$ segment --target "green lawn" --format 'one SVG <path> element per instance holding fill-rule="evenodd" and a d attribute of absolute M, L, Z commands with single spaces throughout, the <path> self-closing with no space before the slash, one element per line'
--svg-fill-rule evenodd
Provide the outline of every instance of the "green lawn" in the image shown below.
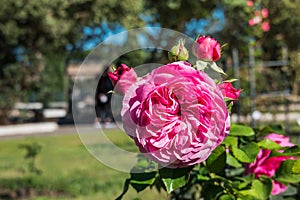
<path fill-rule="evenodd" d="M 44 196 L 31 198 L 36 200 L 57 199 L 110 199 L 114 199 L 122 192 L 123 184 L 126 178 L 129 177 L 128 173 L 117 171 L 108 167 L 97 161 L 94 157 L 90 155 L 82 143 L 77 134 L 64 134 L 62 135 L 48 135 L 31 137 L 7 139 L 0 141 L 1 150 L 0 151 L 0 188 L 8 188 L 15 190 L 19 187 L 33 187 L 38 191 L 55 191 L 53 197 Z M 36 160 L 36 167 L 42 170 L 42 175 L 33 175 L 24 171 L 27 165 L 24 157 L 26 150 L 19 148 L 19 144 L 29 144 L 35 142 L 42 145 L 42 149 Z M 124 134 L 120 134 L 118 130 L 112 130 L 107 133 L 107 137 L 119 147 L 133 151 L 135 151 L 136 147 L 128 136 Z M 155 189 L 151 190 L 147 190 L 138 194 L 131 187 L 123 199 L 167 199 L 166 193 L 158 193 Z M 95 133 L 86 133 L 90 135 Z"/>

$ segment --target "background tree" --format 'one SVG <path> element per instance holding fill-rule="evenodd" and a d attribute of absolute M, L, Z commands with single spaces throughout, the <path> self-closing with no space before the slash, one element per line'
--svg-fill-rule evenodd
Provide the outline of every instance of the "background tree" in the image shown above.
<path fill-rule="evenodd" d="M 76 51 L 81 49 L 83 43 L 79 40 L 84 37 L 83 28 L 87 26 L 100 28 L 99 38 L 105 34 L 105 29 L 100 25 L 105 22 L 112 26 L 119 25 L 128 28 L 142 25 L 142 21 L 138 16 L 142 9 L 142 1 L 137 1 L 125 0 L 120 2 L 107 0 L 95 0 L 97 1 L 83 0 L 66 1 L 64 0 L 33 0 L 29 1 L 23 0 L 17 0 L 3 2 L 0 8 L 0 84 L 1 88 L 0 103 L 0 124 L 7 123 L 8 115 L 15 102 L 29 95 L 25 93 L 32 88 L 40 97 L 31 96 L 32 100 L 48 101 L 56 98 L 57 92 L 65 91 L 66 85 L 64 73 L 67 60 L 71 58 Z"/>

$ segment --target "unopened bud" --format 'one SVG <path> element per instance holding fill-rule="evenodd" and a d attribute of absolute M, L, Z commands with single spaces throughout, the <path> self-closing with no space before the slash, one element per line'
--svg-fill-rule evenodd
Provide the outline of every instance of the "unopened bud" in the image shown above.
<path fill-rule="evenodd" d="M 188 51 L 185 47 L 184 45 L 184 41 L 183 40 L 179 40 L 178 44 L 172 47 L 170 51 L 168 53 L 169 60 L 172 62 L 180 61 L 184 61 L 188 60 L 189 55 Z"/>

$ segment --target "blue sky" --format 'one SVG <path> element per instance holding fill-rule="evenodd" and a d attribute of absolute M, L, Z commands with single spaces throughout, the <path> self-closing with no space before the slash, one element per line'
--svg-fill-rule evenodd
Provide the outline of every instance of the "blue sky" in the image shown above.
<path fill-rule="evenodd" d="M 186 29 L 185 33 L 189 36 L 195 38 L 197 33 L 206 34 L 211 34 L 222 30 L 224 26 L 225 22 L 225 18 L 223 10 L 221 8 L 217 8 L 213 10 L 212 15 L 204 19 L 193 19 L 186 23 L 185 27 Z M 105 22 L 98 27 L 84 27 L 83 31 L 84 35 L 83 40 L 79 41 L 77 45 L 82 47 L 83 50 L 90 50 L 96 47 L 97 45 L 111 36 L 118 33 L 125 31 L 126 29 L 121 26 L 116 24 L 113 29 Z M 151 21 L 149 16 L 140 15 L 141 18 L 148 23 L 148 26 L 155 27 L 160 27 L 160 24 L 156 23 L 157 24 L 150 24 L 149 21 Z M 143 43 L 143 38 L 138 39 Z M 118 42 L 122 43 L 125 41 L 120 41 Z M 70 45 L 67 49 L 71 49 Z M 83 45 L 80 43 L 84 41 Z"/>

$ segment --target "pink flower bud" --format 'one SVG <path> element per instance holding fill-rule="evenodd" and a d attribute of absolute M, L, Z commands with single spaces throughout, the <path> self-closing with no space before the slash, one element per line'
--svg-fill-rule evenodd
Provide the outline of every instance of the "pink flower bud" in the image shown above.
<path fill-rule="evenodd" d="M 218 85 L 218 86 L 222 93 L 224 97 L 229 99 L 236 100 L 237 100 L 240 94 L 241 90 L 242 89 L 238 89 L 234 88 L 230 82 L 224 82 Z"/>
<path fill-rule="evenodd" d="M 202 36 L 197 39 L 196 38 L 196 42 L 194 45 L 194 55 L 200 59 L 206 61 L 216 61 L 220 59 L 221 55 L 221 49 L 220 45 L 215 39 L 211 38 L 208 36 Z"/>
<path fill-rule="evenodd" d="M 124 64 L 122 64 L 113 72 L 108 72 L 108 75 L 110 79 L 115 87 L 114 89 L 117 93 L 124 94 L 128 88 L 130 86 L 137 81 L 137 75 L 135 71 L 131 68 Z"/>

